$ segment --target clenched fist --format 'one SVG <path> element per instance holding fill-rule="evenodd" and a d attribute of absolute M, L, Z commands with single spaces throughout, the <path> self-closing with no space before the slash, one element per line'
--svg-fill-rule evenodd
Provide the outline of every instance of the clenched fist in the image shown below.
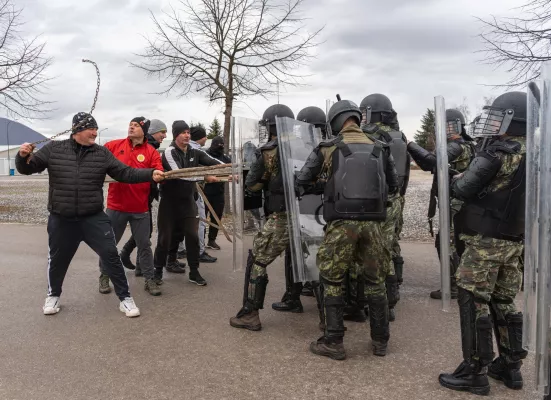
<path fill-rule="evenodd" d="M 24 158 L 25 158 L 34 151 L 34 149 L 36 146 L 30 143 L 25 143 L 20 146 L 19 155 Z"/>
<path fill-rule="evenodd" d="M 154 170 L 153 173 L 152 178 L 154 181 L 154 182 L 158 183 L 164 180 L 165 178 L 164 172 L 159 170 Z"/>

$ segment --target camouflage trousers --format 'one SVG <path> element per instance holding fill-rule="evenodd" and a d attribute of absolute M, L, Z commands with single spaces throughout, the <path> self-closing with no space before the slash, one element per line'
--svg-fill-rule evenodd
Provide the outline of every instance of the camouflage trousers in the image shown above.
<path fill-rule="evenodd" d="M 271 213 L 261 231 L 255 236 L 253 244 L 253 254 L 255 258 L 255 263 L 251 272 L 251 279 L 255 279 L 260 276 L 267 275 L 266 268 L 259 265 L 269 266 L 275 259 L 283 253 L 289 244 L 289 236 L 287 216 L 286 212 Z"/>
<path fill-rule="evenodd" d="M 390 254 L 381 231 L 381 223 L 372 221 L 335 220 L 328 223 L 326 229 L 324 238 L 317 255 L 317 263 L 320 274 L 320 278 L 329 283 L 325 288 L 326 295 L 336 297 L 342 296 L 342 284 L 347 272 L 355 273 L 358 279 L 362 279 L 365 283 L 365 296 L 386 296 L 385 279 L 386 275 L 385 262 L 390 258 Z"/>
<path fill-rule="evenodd" d="M 520 289 L 522 277 L 519 266 L 520 257 L 523 251 L 523 244 L 509 241 L 490 238 L 479 235 L 473 236 L 462 234 L 460 239 L 465 242 L 465 247 L 456 276 L 458 286 L 472 293 L 475 299 L 476 315 L 477 320 L 481 317 L 490 315 L 490 301 L 498 320 L 504 320 L 507 315 L 517 313 L 517 309 L 514 303 L 515 298 Z M 507 326 L 499 326 L 499 345 L 510 350 Z"/>
<path fill-rule="evenodd" d="M 387 217 L 385 221 L 381 222 L 381 229 L 384 240 L 390 252 L 388 260 L 385 261 L 385 268 L 387 275 L 395 275 L 393 260 L 396 257 L 400 256 L 401 252 L 400 246 L 398 240 L 399 239 L 398 230 L 400 224 L 402 207 L 401 196 L 398 194 L 389 197 L 388 201 L 392 204 L 387 209 Z"/>
<path fill-rule="evenodd" d="M 393 245 L 393 258 L 395 253 L 396 256 L 401 256 L 401 248 L 399 244 L 400 237 L 404 224 L 403 213 L 405 205 L 405 197 L 400 195 L 396 200 L 399 204 L 400 208 L 398 217 L 396 223 L 396 229 L 395 233 L 396 239 Z"/>

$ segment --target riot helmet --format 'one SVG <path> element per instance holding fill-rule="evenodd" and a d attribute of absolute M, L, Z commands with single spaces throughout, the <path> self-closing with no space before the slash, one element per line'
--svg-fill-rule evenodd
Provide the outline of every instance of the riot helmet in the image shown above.
<path fill-rule="evenodd" d="M 461 135 L 464 129 L 465 121 L 463 114 L 459 110 L 455 109 L 446 109 L 446 132 L 448 138 L 455 135 Z"/>
<path fill-rule="evenodd" d="M 340 100 L 335 103 L 330 109 L 327 116 L 327 119 L 332 132 L 336 136 L 341 131 L 344 124 L 346 120 L 352 117 L 356 119 L 356 123 L 360 125 L 362 116 L 361 112 L 357 105 L 353 102 L 349 100 Z"/>
<path fill-rule="evenodd" d="M 368 124 L 371 122 L 381 122 L 386 125 L 390 125 L 394 123 L 396 118 L 396 113 L 389 98 L 383 94 L 375 93 L 376 94 L 371 94 L 365 97 L 360 104 L 360 109 L 362 113 L 362 124 Z"/>
<path fill-rule="evenodd" d="M 262 136 L 264 131 L 266 136 L 277 136 L 276 123 L 275 117 L 279 117 L 281 118 L 286 117 L 294 119 L 294 114 L 291 109 L 287 106 L 282 104 L 276 104 L 267 108 L 264 113 L 262 118 L 259 122 L 260 132 L 260 136 Z"/>
<path fill-rule="evenodd" d="M 297 115 L 297 120 L 305 122 L 313 125 L 317 128 L 321 128 L 323 138 L 327 137 L 326 136 L 326 117 L 325 113 L 321 108 L 313 106 L 309 106 L 301 110 Z"/>
<path fill-rule="evenodd" d="M 498 136 L 506 133 L 511 136 L 526 136 L 527 96 L 524 92 L 513 91 L 501 95 L 495 99 L 491 106 L 485 106 L 478 120 L 475 125 L 474 132 L 475 136 Z"/>

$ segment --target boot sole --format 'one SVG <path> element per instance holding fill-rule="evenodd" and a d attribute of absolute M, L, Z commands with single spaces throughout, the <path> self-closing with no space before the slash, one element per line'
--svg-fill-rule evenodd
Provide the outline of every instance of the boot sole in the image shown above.
<path fill-rule="evenodd" d="M 513 390 L 521 390 L 523 387 L 523 381 L 515 381 L 505 380 L 500 377 L 500 376 L 489 371 L 488 371 L 487 375 L 493 379 L 498 381 L 503 382 L 506 387 Z"/>
<path fill-rule="evenodd" d="M 108 289 L 99 289 L 99 293 L 104 294 L 108 294 L 112 292 L 112 289 L 110 288 Z"/>
<path fill-rule="evenodd" d="M 255 326 L 243 325 L 235 324 L 231 321 L 230 320 L 230 325 L 235 328 L 244 329 L 246 329 L 252 331 L 260 331 L 262 327 L 260 326 L 262 325 Z"/>
<path fill-rule="evenodd" d="M 286 308 L 282 308 L 274 307 L 274 305 L 272 305 L 272 309 L 276 311 L 283 312 L 299 313 L 303 313 L 304 312 L 303 308 L 291 308 L 293 309 Z"/>
<path fill-rule="evenodd" d="M 346 354 L 339 354 L 320 351 L 319 350 L 318 352 L 313 343 L 310 346 L 310 351 L 314 354 L 322 356 L 325 356 L 334 360 L 336 360 L 341 361 L 346 359 Z"/>
<path fill-rule="evenodd" d="M 205 286 L 208 284 L 205 282 L 201 282 L 201 283 L 191 279 L 189 279 L 190 282 L 195 284 L 199 286 Z"/>
<path fill-rule="evenodd" d="M 439 379 L 439 383 L 444 387 L 453 390 L 458 391 L 469 392 L 476 395 L 480 395 L 485 396 L 489 395 L 490 391 L 490 387 L 489 385 L 485 387 L 477 388 L 470 387 L 466 386 L 454 386 L 449 384 L 445 382 L 440 378 Z"/>

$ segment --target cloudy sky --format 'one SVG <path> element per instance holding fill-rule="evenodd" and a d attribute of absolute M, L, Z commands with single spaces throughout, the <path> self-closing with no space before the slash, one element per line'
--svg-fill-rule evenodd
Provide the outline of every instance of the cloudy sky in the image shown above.
<path fill-rule="evenodd" d="M 304 107 L 314 105 L 325 109 L 325 99 L 335 99 L 336 93 L 359 104 L 362 98 L 374 92 L 384 93 L 389 97 L 398 113 L 402 129 L 411 140 L 427 107 L 433 107 L 434 95 L 444 95 L 448 107 L 460 105 L 466 98 L 473 114 L 481 106 L 483 97 L 500 95 L 500 91 L 488 86 L 505 82 L 508 74 L 483 63 L 479 38 L 480 26 L 475 17 L 515 15 L 513 8 L 522 4 L 523 0 L 306 0 L 304 12 L 309 18 L 308 28 L 313 30 L 325 25 L 316 59 L 311 61 L 306 71 L 305 87 L 281 89 L 280 102 L 291 107 L 295 114 Z M 40 34 L 47 43 L 47 53 L 55 59 L 49 73 L 56 78 L 49 85 L 48 99 L 56 102 L 56 110 L 47 121 L 23 122 L 47 136 L 69 128 L 73 113 L 89 110 L 95 89 L 95 76 L 92 65 L 81 63 L 82 58 L 92 59 L 99 64 L 102 80 L 99 100 L 94 114 L 101 128 L 108 128 L 102 136 L 125 137 L 128 122 L 137 115 L 164 120 L 169 126 L 173 120 L 200 121 L 208 125 L 216 115 L 222 120 L 222 104 L 209 104 L 200 94 L 179 99 L 177 95 L 161 96 L 152 94 L 161 90 L 160 83 L 128 64 L 141 61 L 135 54 L 143 51 L 145 42 L 141 34 L 149 35 L 153 28 L 149 10 L 158 15 L 178 0 L 15 0 L 16 4 L 24 7 L 25 31 L 30 34 Z M 277 102 L 276 96 L 266 99 L 259 97 L 249 98 L 234 108 L 234 115 L 258 119 L 266 107 Z"/>

